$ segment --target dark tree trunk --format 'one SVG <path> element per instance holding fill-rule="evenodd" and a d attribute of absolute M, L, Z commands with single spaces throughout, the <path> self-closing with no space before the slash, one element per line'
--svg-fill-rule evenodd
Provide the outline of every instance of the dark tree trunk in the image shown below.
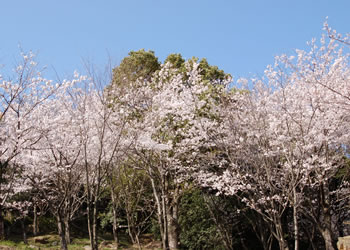
<path fill-rule="evenodd" d="M 289 247 L 287 242 L 285 238 L 284 237 L 284 232 L 282 222 L 280 217 L 276 217 L 274 221 L 275 221 L 276 235 L 277 236 L 276 238 L 278 242 L 279 246 L 281 250 L 289 250 Z"/>
<path fill-rule="evenodd" d="M 91 215 L 91 205 L 89 201 L 88 200 L 87 209 L 87 216 L 88 230 L 90 242 L 90 245 L 92 248 L 93 244 L 93 232 L 92 228 Z"/>
<path fill-rule="evenodd" d="M 97 209 L 95 204 L 93 204 L 89 203 L 87 207 L 88 223 L 88 229 L 89 233 L 90 245 L 92 250 L 98 250 L 97 231 Z"/>
<path fill-rule="evenodd" d="M 118 215 L 117 210 L 116 199 L 115 194 L 113 189 L 111 192 L 111 196 L 113 207 L 112 205 L 113 211 L 113 224 L 112 228 L 114 241 L 116 249 L 118 249 L 119 240 L 118 239 L 118 224 L 117 217 Z"/>
<path fill-rule="evenodd" d="M 298 218 L 298 206 L 297 193 L 295 185 L 293 188 L 293 205 L 294 203 L 293 210 L 293 215 L 294 233 L 294 250 L 299 250 L 299 235 Z"/>
<path fill-rule="evenodd" d="M 70 232 L 70 222 L 68 216 L 69 215 L 65 216 L 64 220 L 65 230 L 65 235 L 66 243 L 69 244 L 71 243 Z"/>
<path fill-rule="evenodd" d="M 93 210 L 93 222 L 92 226 L 93 230 L 93 245 L 92 250 L 98 250 L 98 240 L 97 223 L 97 196 L 95 196 Z"/>
<path fill-rule="evenodd" d="M 336 249 L 333 245 L 333 241 L 332 234 L 331 229 L 332 231 L 332 224 L 330 210 L 330 200 L 328 183 L 327 182 L 323 184 L 322 184 L 320 188 L 320 196 L 322 209 L 323 217 L 323 226 L 321 230 L 321 233 L 323 237 L 325 244 L 325 250 L 332 250 Z"/>
<path fill-rule="evenodd" d="M 65 238 L 65 234 L 64 221 L 62 220 L 62 216 L 58 214 L 56 217 L 57 220 L 58 232 L 60 239 L 61 249 L 66 250 L 68 250 L 67 243 Z"/>
<path fill-rule="evenodd" d="M 96 202 L 97 198 L 96 193 L 94 187 L 90 185 L 89 167 L 87 163 L 85 167 L 86 180 L 87 188 L 86 186 L 87 196 L 87 215 L 88 229 L 90 242 L 91 250 L 98 250 L 96 230 L 97 228 L 97 221 L 96 223 L 97 217 L 97 206 Z"/>
<path fill-rule="evenodd" d="M 166 191 L 164 191 L 164 185 L 162 188 L 162 200 L 161 198 L 162 204 L 162 218 L 163 226 L 162 224 L 163 232 L 163 240 L 165 247 L 164 249 L 168 249 L 169 247 L 168 243 L 169 245 L 168 230 L 168 223 L 167 214 L 166 210 L 168 209 L 167 206 L 166 195 Z"/>
<path fill-rule="evenodd" d="M 117 212 L 115 206 L 113 206 L 113 226 L 112 231 L 113 229 L 113 235 L 116 248 L 118 248 L 119 241 L 118 236 L 118 229 Z"/>
<path fill-rule="evenodd" d="M 37 236 L 37 235 L 39 232 L 38 217 L 37 211 L 37 207 L 34 203 L 34 208 L 33 215 L 34 213 L 33 222 L 33 235 L 36 236 Z"/>

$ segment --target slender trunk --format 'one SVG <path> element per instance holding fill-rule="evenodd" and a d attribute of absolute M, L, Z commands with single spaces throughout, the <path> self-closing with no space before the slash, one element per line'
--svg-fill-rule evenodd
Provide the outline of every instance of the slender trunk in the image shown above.
<path fill-rule="evenodd" d="M 162 241 L 162 245 L 163 249 L 166 249 L 167 247 L 165 238 L 164 234 L 165 235 L 162 219 L 162 203 L 159 198 L 158 194 L 154 181 L 154 179 L 150 176 L 151 183 L 154 197 L 156 201 L 157 208 L 157 212 L 158 224 L 160 228 L 160 232 Z"/>
<path fill-rule="evenodd" d="M 88 229 L 90 244 L 91 248 L 92 248 L 94 244 L 93 239 L 94 238 L 93 233 L 92 226 L 91 209 L 91 203 L 90 198 L 88 198 L 87 205 L 87 215 Z"/>
<path fill-rule="evenodd" d="M 137 243 L 135 238 L 134 237 L 133 228 L 131 220 L 133 220 L 129 217 L 131 217 L 127 208 L 126 211 L 127 215 L 128 233 L 132 243 L 135 244 Z"/>
<path fill-rule="evenodd" d="M 258 239 L 259 239 L 263 246 L 263 249 L 266 250 L 271 250 L 272 247 L 273 237 L 268 229 L 267 231 L 264 223 L 263 225 L 259 224 L 259 223 L 263 223 L 263 220 L 261 219 L 258 221 L 254 223 L 258 223 L 257 224 L 254 225 L 253 223 L 255 222 L 250 222 L 253 227 L 254 230 Z"/>
<path fill-rule="evenodd" d="M 266 241 L 263 245 L 264 250 L 270 250 L 272 249 L 273 237 L 271 234 L 267 239 L 268 240 L 264 240 Z"/>
<path fill-rule="evenodd" d="M 267 230 L 265 221 L 261 218 L 259 214 L 252 218 L 249 217 L 249 215 L 246 217 L 253 228 L 257 237 L 260 241 L 262 243 L 263 247 L 264 250 L 270 250 L 272 249 L 273 235 L 271 234 L 271 230 Z"/>
<path fill-rule="evenodd" d="M 284 238 L 280 238 L 278 241 L 280 249 L 283 250 L 289 250 L 288 244 L 287 243 Z"/>
<path fill-rule="evenodd" d="M 140 243 L 138 235 L 136 234 L 135 236 L 136 242 L 138 246 L 138 249 L 141 250 L 142 249 Z"/>
<path fill-rule="evenodd" d="M 24 222 L 24 218 L 21 218 L 20 223 L 21 221 L 21 225 L 23 237 L 23 242 L 26 244 L 28 244 L 26 231 Z"/>
<path fill-rule="evenodd" d="M 93 228 L 93 240 L 94 246 L 93 244 L 92 250 L 98 250 L 98 240 L 97 223 L 97 196 L 95 196 L 93 210 L 93 226 L 92 224 Z"/>
<path fill-rule="evenodd" d="M 275 223 L 277 238 L 279 245 L 280 249 L 283 250 L 289 250 L 289 247 L 287 242 L 284 237 L 284 233 L 282 225 L 281 218 L 275 218 Z"/>
<path fill-rule="evenodd" d="M 297 214 L 298 205 L 297 196 L 296 188 L 294 185 L 293 190 L 293 214 L 294 232 L 294 242 L 295 242 L 294 246 L 294 250 L 299 250 L 299 235 L 298 221 Z"/>
<path fill-rule="evenodd" d="M 96 200 L 96 196 L 92 194 L 92 190 L 90 182 L 89 170 L 89 166 L 86 162 L 85 167 L 86 182 L 87 200 L 87 216 L 88 228 L 90 244 L 92 250 L 97 250 L 97 247 L 95 243 L 95 237 L 96 239 L 95 233 L 96 231 L 94 214 L 95 214 L 95 203 L 94 201 L 92 205 L 92 197 L 95 197 Z"/>
<path fill-rule="evenodd" d="M 112 228 L 114 240 L 116 249 L 118 249 L 118 242 L 119 244 L 118 235 L 118 224 L 117 217 L 118 215 L 117 210 L 116 199 L 115 194 L 113 189 L 112 187 L 111 196 L 112 201 L 113 207 L 112 205 L 113 215 L 113 224 Z"/>
<path fill-rule="evenodd" d="M 36 236 L 37 236 L 38 232 L 39 232 L 38 217 L 37 207 L 34 203 L 34 208 L 33 215 L 34 213 L 33 222 L 33 235 Z"/>
<path fill-rule="evenodd" d="M 118 237 L 118 228 L 117 213 L 116 209 L 113 205 L 113 229 L 112 227 L 113 232 L 113 236 L 116 248 L 118 249 L 119 240 Z"/>
<path fill-rule="evenodd" d="M 67 217 L 66 215 L 64 219 L 65 231 L 65 236 L 66 242 L 67 244 L 71 244 L 70 232 L 70 228 L 69 215 L 67 215 Z"/>
<path fill-rule="evenodd" d="M 58 232 L 60 239 L 61 249 L 64 250 L 68 250 L 67 243 L 65 238 L 64 227 L 64 223 L 62 219 L 61 215 L 57 214 L 59 215 L 56 215 L 57 222 Z"/>
<path fill-rule="evenodd" d="M 168 206 L 167 208 L 168 202 L 167 186 L 166 183 L 165 178 L 166 177 L 162 176 L 162 186 L 161 184 L 162 190 L 161 189 L 162 193 L 161 199 L 162 203 L 162 213 L 163 219 L 162 217 L 163 227 L 163 233 L 164 231 L 163 237 L 164 237 L 163 241 L 165 242 L 165 246 L 167 246 L 163 249 L 168 249 L 169 247 L 169 236 L 168 229 L 169 231 L 168 225 L 167 212 Z"/>

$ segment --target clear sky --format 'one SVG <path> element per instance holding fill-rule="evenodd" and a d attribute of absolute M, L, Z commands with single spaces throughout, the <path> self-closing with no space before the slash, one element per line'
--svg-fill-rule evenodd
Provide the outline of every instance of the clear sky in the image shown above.
<path fill-rule="evenodd" d="M 88 60 L 101 67 L 107 63 L 109 56 L 115 65 L 132 50 L 146 49 L 154 51 L 161 61 L 170 53 L 181 53 L 184 58 L 199 57 L 206 57 L 210 64 L 215 65 L 236 77 L 245 77 L 261 74 L 267 65 L 272 63 L 275 55 L 292 52 L 296 48 L 305 49 L 307 41 L 314 37 L 320 38 L 325 17 L 329 17 L 329 25 L 341 33 L 350 33 L 350 0 L 344 0 L 147 0 L 2 0 L 0 6 L 0 64 L 13 65 L 19 53 L 19 45 L 26 51 L 31 50 L 37 53 L 40 65 L 55 69 L 62 78 L 82 68 L 82 59 Z"/>

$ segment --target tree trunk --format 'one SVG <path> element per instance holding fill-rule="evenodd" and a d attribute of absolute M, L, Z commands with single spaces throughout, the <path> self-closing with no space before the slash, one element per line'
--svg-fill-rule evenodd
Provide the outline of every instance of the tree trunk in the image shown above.
<path fill-rule="evenodd" d="M 322 235 L 325 243 L 325 250 L 334 250 L 335 248 L 333 245 L 332 235 L 331 231 L 332 229 L 331 225 L 332 225 L 330 210 L 330 203 L 329 190 L 328 183 L 326 182 L 322 184 L 321 183 L 320 189 L 321 207 L 322 205 L 323 220 L 321 232 Z"/>
<path fill-rule="evenodd" d="M 66 242 L 67 244 L 71 244 L 70 232 L 70 228 L 69 217 L 68 219 L 69 215 L 67 215 L 67 217 L 66 215 L 64 219 L 65 231 L 65 236 Z"/>
<path fill-rule="evenodd" d="M 94 246 L 93 244 L 92 250 L 98 250 L 98 240 L 97 223 L 97 196 L 95 196 L 93 210 L 93 226 L 92 224 L 93 232 L 93 240 Z"/>
<path fill-rule="evenodd" d="M 93 234 L 92 226 L 91 213 L 91 205 L 90 198 L 88 198 L 87 203 L 87 217 L 88 229 L 90 244 L 91 248 L 93 248 L 93 237 L 94 239 Z"/>
<path fill-rule="evenodd" d="M 169 193 L 167 193 L 166 198 L 166 211 L 168 239 L 169 249 L 171 250 L 175 250 L 179 249 L 179 234 L 178 215 L 178 211 L 179 197 L 180 199 L 177 187 L 173 192 L 171 198 Z"/>
<path fill-rule="evenodd" d="M 98 248 L 97 241 L 97 237 L 96 233 L 97 229 L 96 212 L 95 204 L 91 204 L 91 201 L 88 201 L 87 208 L 87 214 L 88 228 L 90 243 L 91 250 L 97 250 Z"/>
<path fill-rule="evenodd" d="M 114 240 L 117 250 L 118 248 L 119 241 L 118 236 L 118 229 L 117 212 L 115 207 L 113 204 L 113 229 L 112 227 Z"/>
<path fill-rule="evenodd" d="M 294 242 L 295 242 L 294 246 L 294 250 L 299 250 L 299 230 L 298 225 L 297 210 L 298 202 L 297 197 L 296 188 L 294 185 L 293 190 L 293 214 L 294 232 Z"/>
<path fill-rule="evenodd" d="M 96 203 L 97 197 L 93 191 L 90 185 L 89 178 L 89 174 L 88 167 L 86 167 L 86 180 L 87 202 L 87 216 L 88 228 L 90 244 L 91 250 L 98 250 L 97 237 L 96 232 L 97 234 L 97 205 Z"/>
<path fill-rule="evenodd" d="M 179 242 L 178 231 L 178 226 L 177 219 L 172 216 L 174 215 L 170 212 L 167 216 L 168 222 L 168 239 L 169 249 L 171 250 L 175 250 L 179 249 L 178 240 Z"/>
<path fill-rule="evenodd" d="M 289 250 L 289 246 L 284 237 L 284 233 L 282 224 L 281 219 L 280 217 L 276 218 L 275 219 L 275 226 L 276 230 L 277 238 L 276 238 L 279 244 L 280 249 L 283 250 Z"/>
<path fill-rule="evenodd" d="M 333 247 L 331 233 L 329 230 L 326 229 L 321 232 L 321 233 L 325 242 L 325 250 L 334 250 L 335 248 Z"/>
<path fill-rule="evenodd" d="M 157 190 L 155 185 L 154 180 L 151 175 L 149 175 L 151 182 L 154 198 L 155 198 L 157 207 L 157 212 L 158 224 L 160 228 L 160 232 L 162 241 L 162 245 L 163 249 L 167 249 L 167 247 L 165 235 L 162 219 L 163 215 L 162 208 L 162 203 L 160 199 L 159 198 Z M 163 199 L 162 200 L 163 202 Z"/>
<path fill-rule="evenodd" d="M 134 239 L 134 235 L 133 231 L 134 232 L 132 223 L 131 221 L 132 219 L 130 218 L 132 215 L 131 216 L 128 210 L 129 209 L 126 209 L 127 224 L 129 225 L 127 225 L 128 229 L 128 233 L 132 243 L 135 244 L 137 243 L 135 237 Z"/>
<path fill-rule="evenodd" d="M 168 230 L 169 230 L 168 226 L 168 222 L 166 210 L 169 209 L 166 207 L 165 194 L 163 189 L 162 194 L 162 218 L 163 226 L 162 224 L 163 232 L 163 240 L 165 244 L 166 247 L 163 249 L 168 249 L 168 240 L 169 242 L 168 235 Z"/>
<path fill-rule="evenodd" d="M 283 250 L 289 250 L 288 244 L 287 243 L 284 238 L 280 238 L 278 241 L 280 249 Z"/>
<path fill-rule="evenodd" d="M 251 218 L 248 216 L 246 217 L 251 225 L 257 237 L 263 246 L 263 249 L 266 250 L 270 250 L 272 249 L 273 237 L 270 230 L 267 230 L 265 222 L 260 216 L 259 214 L 252 218 Z"/>
<path fill-rule="evenodd" d="M 39 232 L 38 217 L 37 211 L 37 207 L 34 203 L 34 208 L 33 215 L 34 213 L 33 222 L 33 235 L 36 236 L 37 236 L 38 232 Z"/>
<path fill-rule="evenodd" d="M 26 231 L 24 222 L 24 218 L 21 218 L 20 223 L 21 221 L 21 225 L 23 237 L 23 242 L 26 244 L 28 244 Z"/>
<path fill-rule="evenodd" d="M 65 234 L 64 223 L 62 219 L 61 215 L 57 214 L 59 215 L 56 215 L 58 229 L 58 233 L 60 238 L 61 249 L 64 250 L 68 250 L 67 243 L 65 238 Z"/>
<path fill-rule="evenodd" d="M 138 249 L 141 250 L 142 249 L 140 243 L 139 238 L 137 233 L 135 236 L 136 242 L 138 246 Z"/>
<path fill-rule="evenodd" d="M 258 225 L 259 229 L 254 229 L 255 233 L 256 233 L 257 237 L 260 241 L 263 246 L 263 249 L 266 250 L 270 250 L 272 249 L 273 237 L 269 232 L 270 231 L 262 228 L 259 228 L 262 226 Z M 255 231 L 258 230 L 260 231 Z"/>
<path fill-rule="evenodd" d="M 112 225 L 113 236 L 115 244 L 116 249 L 118 249 L 118 242 L 119 244 L 118 235 L 118 224 L 117 217 L 118 215 L 117 210 L 116 199 L 115 194 L 113 189 L 112 187 L 111 196 L 112 201 L 113 219 L 113 227 Z"/>
<path fill-rule="evenodd" d="M 331 217 L 330 212 L 328 207 L 323 207 L 324 223 L 324 227 L 321 231 L 325 244 L 325 250 L 334 250 L 332 235 L 331 228 Z"/>
<path fill-rule="evenodd" d="M 95 200 L 93 204 L 91 204 L 91 201 L 88 201 L 87 208 L 87 212 L 88 228 L 90 243 L 91 250 L 98 250 L 97 227 L 97 206 Z"/>

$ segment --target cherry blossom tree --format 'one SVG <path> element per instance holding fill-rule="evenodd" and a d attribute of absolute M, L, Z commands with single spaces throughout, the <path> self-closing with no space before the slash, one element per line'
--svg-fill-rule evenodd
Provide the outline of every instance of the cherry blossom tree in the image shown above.
<path fill-rule="evenodd" d="M 37 110 L 41 122 L 35 125 L 35 129 L 41 136 L 40 140 L 28 150 L 24 151 L 24 158 L 26 162 L 26 166 L 24 174 L 36 192 L 38 197 L 42 197 L 46 202 L 52 214 L 56 217 L 58 229 L 61 241 L 61 248 L 65 250 L 70 242 L 70 233 L 69 225 L 75 214 L 81 205 L 84 197 L 83 186 L 81 181 L 83 172 L 81 163 L 82 153 L 79 136 L 79 124 L 76 119 L 76 109 L 72 101 L 73 91 L 79 91 L 73 87 L 86 79 L 83 77 L 77 76 L 71 81 L 66 80 L 62 82 L 61 87 L 56 93 L 44 102 Z"/>
<path fill-rule="evenodd" d="M 349 77 L 349 70 L 347 55 L 343 55 L 343 50 L 338 48 L 334 41 L 328 41 L 323 37 L 319 48 L 313 40 L 310 52 L 296 50 L 296 57 L 281 56 L 277 58 L 274 66 L 268 67 L 265 73 L 266 79 L 262 81 L 255 81 L 255 87 L 246 94 L 235 95 L 223 113 L 226 124 L 225 137 L 218 141 L 218 146 L 226 152 L 227 158 L 222 162 L 223 170 L 216 172 L 203 174 L 201 182 L 227 194 L 241 196 L 243 202 L 256 211 L 271 225 L 271 232 L 279 243 L 281 249 L 288 249 L 283 227 L 282 218 L 288 207 L 293 208 L 293 216 L 295 249 L 299 248 L 299 236 L 298 215 L 303 211 L 311 210 L 303 202 L 308 199 L 308 190 L 313 189 L 319 193 L 317 200 L 322 214 L 318 221 L 314 221 L 323 237 L 326 249 L 333 249 L 334 240 L 332 233 L 330 182 L 344 165 L 344 150 L 347 144 L 349 135 L 347 98 Z M 337 191 L 339 196 L 346 197 L 347 187 L 345 183 Z"/>
<path fill-rule="evenodd" d="M 128 103 L 130 116 L 134 118 L 135 127 L 140 131 L 135 149 L 140 161 L 144 162 L 145 169 L 150 177 L 157 206 L 158 220 L 160 226 L 163 244 L 163 248 L 178 249 L 178 207 L 186 181 L 190 176 L 190 172 L 196 163 L 201 148 L 211 146 L 207 131 L 218 127 L 216 119 L 210 115 L 211 109 L 215 107 L 209 104 L 215 101 L 213 88 L 219 92 L 224 89 L 224 84 L 216 84 L 212 81 L 203 81 L 196 61 L 192 60 L 185 64 L 185 72 L 175 68 L 169 63 L 162 65 L 161 69 L 154 75 L 151 81 L 142 81 L 142 79 L 135 83 L 135 89 L 131 89 L 133 96 L 140 94 L 133 104 Z"/>
<path fill-rule="evenodd" d="M 26 163 L 22 154 L 23 150 L 29 149 L 41 139 L 42 135 L 35 129 L 35 125 L 39 120 L 37 111 L 42 105 L 58 88 L 60 84 L 53 84 L 53 81 L 43 78 L 42 73 L 38 67 L 33 54 L 31 52 L 27 54 L 23 53 L 20 62 L 13 71 L 14 73 L 12 77 L 0 76 L 0 127 L 1 131 L 0 140 L 0 238 L 4 238 L 3 213 L 3 208 L 13 190 L 14 182 L 18 179 L 14 176 L 18 175 L 21 169 Z"/>
<path fill-rule="evenodd" d="M 115 168 L 121 165 L 125 157 L 125 153 L 134 140 L 133 130 L 126 129 L 126 121 L 127 117 L 122 108 L 115 104 L 108 96 L 108 92 L 103 91 L 102 85 L 98 84 L 101 79 L 92 75 L 89 79 L 90 84 L 82 92 L 74 96 L 74 105 L 77 111 L 76 116 L 79 132 L 78 136 L 82 151 L 82 156 L 80 164 L 84 167 L 84 184 L 87 194 L 87 209 L 89 232 L 92 249 L 98 249 L 97 234 L 97 210 L 100 197 L 107 184 L 111 184 L 110 180 L 107 175 L 113 172 Z"/>
<path fill-rule="evenodd" d="M 273 95 L 272 103 L 279 105 L 278 109 L 282 114 L 275 113 L 273 120 L 270 124 L 276 138 L 275 142 L 279 147 L 276 153 L 281 155 L 284 159 L 284 168 L 289 175 L 292 186 L 292 203 L 294 211 L 295 236 L 297 240 L 297 215 L 301 198 L 305 196 L 304 188 L 316 186 L 320 194 L 318 198 L 321 209 L 322 221 L 315 221 L 325 241 L 326 249 L 333 249 L 331 209 L 330 184 L 331 180 L 344 164 L 344 146 L 348 140 L 349 133 L 347 109 L 343 95 L 341 96 L 335 92 L 336 88 L 340 93 L 347 93 L 349 78 L 349 69 L 347 55 L 343 55 L 342 49 L 337 49 L 337 45 L 332 40 L 328 41 L 323 37 L 319 49 L 314 40 L 311 44 L 311 52 L 297 51 L 297 59 L 284 56 L 278 58 L 279 69 L 269 69 L 267 73 L 270 83 L 279 88 Z M 346 198 L 346 185 L 336 191 Z M 335 88 L 329 86 L 335 84 Z M 284 70 L 280 70 L 283 66 Z"/>

